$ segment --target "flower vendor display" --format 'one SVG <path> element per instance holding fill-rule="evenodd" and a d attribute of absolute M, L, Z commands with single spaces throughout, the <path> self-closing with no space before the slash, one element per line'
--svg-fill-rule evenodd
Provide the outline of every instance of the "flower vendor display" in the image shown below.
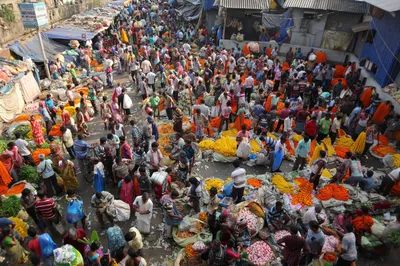
<path fill-rule="evenodd" d="M 257 178 L 249 178 L 247 181 L 247 183 L 248 185 L 253 187 L 254 188 L 258 188 L 262 187 L 262 183 L 261 180 L 260 180 Z"/>
<path fill-rule="evenodd" d="M 253 138 L 250 142 L 250 145 L 252 149 L 251 153 L 253 154 L 261 151 L 261 148 L 258 142 L 254 139 Z"/>
<path fill-rule="evenodd" d="M 20 184 L 13 185 L 7 192 L 6 194 L 5 192 L 5 196 L 8 197 L 12 195 L 20 195 L 24 189 L 25 187 L 25 183 L 18 183 Z"/>
<path fill-rule="evenodd" d="M 345 147 L 340 146 L 336 146 L 334 147 L 336 155 L 336 156 L 341 158 L 344 159 L 346 158 L 346 152 L 350 151 L 350 149 Z"/>
<path fill-rule="evenodd" d="M 259 230 L 258 217 L 253 213 L 248 210 L 248 208 L 242 208 L 239 212 L 237 217 L 237 221 L 242 220 L 242 219 L 246 220 L 247 225 L 248 229 L 254 232 L 256 232 Z"/>
<path fill-rule="evenodd" d="M 310 160 L 309 164 L 312 165 L 312 163 L 316 160 L 320 158 L 320 152 L 321 150 L 325 150 L 325 147 L 324 149 L 322 142 L 321 145 L 317 145 L 314 150 L 313 154 Z M 311 156 L 311 153 L 310 154 Z"/>
<path fill-rule="evenodd" d="M 338 146 L 346 148 L 351 149 L 352 146 L 354 142 L 351 138 L 345 137 L 339 137 L 336 141 L 336 146 Z"/>
<path fill-rule="evenodd" d="M 192 246 L 193 250 L 196 251 L 202 251 L 206 249 L 207 248 L 205 244 L 203 243 L 205 242 L 199 241 L 195 243 Z"/>
<path fill-rule="evenodd" d="M 209 150 L 214 150 L 215 144 L 216 143 L 212 140 L 202 140 L 199 144 L 199 146 L 202 151 Z"/>
<path fill-rule="evenodd" d="M 349 195 L 347 189 L 342 186 L 335 184 L 329 184 L 322 188 L 320 189 L 318 195 L 317 193 L 316 198 L 323 201 L 326 200 L 333 198 L 337 200 L 346 201 L 349 199 Z"/>
<path fill-rule="evenodd" d="M 203 222 L 203 223 L 207 223 L 208 215 L 207 217 L 207 212 L 200 212 L 199 216 L 199 220 Z"/>
<path fill-rule="evenodd" d="M 351 147 L 351 149 L 353 152 L 361 154 L 364 150 L 366 142 L 366 134 L 365 132 L 361 132 L 359 136 L 358 136 L 356 140 Z"/>
<path fill-rule="evenodd" d="M 398 167 L 400 167 L 400 154 L 394 154 L 393 157 L 393 166 Z"/>
<path fill-rule="evenodd" d="M 281 230 L 274 233 L 274 238 L 276 242 L 286 236 L 291 235 L 290 232 L 289 232 L 286 230 Z"/>
<path fill-rule="evenodd" d="M 205 190 L 208 191 L 213 187 L 214 187 L 218 190 L 216 191 L 221 191 L 224 184 L 224 181 L 220 179 L 216 178 L 210 178 L 205 181 Z"/>
<path fill-rule="evenodd" d="M 49 155 L 51 153 L 50 149 L 36 149 L 32 154 L 33 159 L 36 165 L 38 165 L 40 163 L 39 156 L 40 154 L 44 154 L 45 157 Z"/>
<path fill-rule="evenodd" d="M 12 181 L 12 178 L 6 168 L 4 164 L 0 160 L 0 192 L 1 194 L 5 194 L 8 190 L 9 189 L 8 186 Z"/>
<path fill-rule="evenodd" d="M 303 139 L 303 136 L 295 133 L 292 138 L 293 141 L 298 142 Z"/>
<path fill-rule="evenodd" d="M 326 168 L 324 169 L 323 170 L 321 174 L 321 177 L 328 178 L 332 178 L 333 176 L 330 171 Z"/>
<path fill-rule="evenodd" d="M 263 210 L 262 206 L 261 206 L 257 203 L 253 201 L 246 205 L 246 207 L 250 210 L 249 211 L 252 213 L 256 215 L 256 216 L 264 219 L 265 218 L 265 214 Z"/>
<path fill-rule="evenodd" d="M 352 223 L 356 232 L 358 232 L 362 230 L 365 231 L 370 231 L 371 227 L 373 226 L 374 222 L 371 216 L 367 215 L 363 216 L 359 216 L 354 219 L 353 219 Z"/>
<path fill-rule="evenodd" d="M 272 181 L 275 186 L 281 193 L 288 194 L 293 194 L 294 190 L 294 186 L 285 180 L 284 177 L 278 174 L 277 174 L 272 177 Z"/>
<path fill-rule="evenodd" d="M 221 154 L 222 155 L 228 157 L 236 157 L 237 143 L 235 139 L 230 137 L 227 137 L 223 136 L 215 142 L 214 151 Z"/>
<path fill-rule="evenodd" d="M 383 145 L 387 145 L 389 144 L 389 140 L 385 135 L 379 134 L 373 138 L 379 142 L 379 144 Z"/>
<path fill-rule="evenodd" d="M 396 154 L 397 152 L 392 146 L 388 145 L 377 145 L 373 147 L 372 146 L 371 151 L 374 153 L 379 157 L 383 157 L 389 154 Z"/>
<path fill-rule="evenodd" d="M 190 244 L 188 244 L 185 248 L 185 253 L 188 258 L 193 258 L 198 256 L 199 254 L 198 252 L 193 249 L 193 245 L 195 244 L 192 243 Z"/>
<path fill-rule="evenodd" d="M 227 137 L 231 137 L 236 138 L 236 137 L 238 133 L 238 132 L 235 128 L 233 129 L 227 130 L 222 132 L 222 136 Z"/>
<path fill-rule="evenodd" d="M 313 201 L 312 198 L 313 184 L 303 179 L 296 179 L 295 181 L 299 182 L 298 193 L 292 195 L 292 203 L 293 205 L 300 204 L 304 206 L 312 206 Z"/>
<path fill-rule="evenodd" d="M 331 157 L 335 155 L 335 150 L 331 142 L 331 141 L 330 137 L 326 137 L 328 138 L 323 139 L 321 143 L 324 145 L 324 150 L 328 151 L 327 152 L 327 154 L 330 158 Z"/>
<path fill-rule="evenodd" d="M 274 254 L 272 250 L 269 245 L 262 241 L 257 241 L 249 247 L 246 250 L 249 260 L 256 265 L 262 266 L 272 261 Z"/>
<path fill-rule="evenodd" d="M 14 228 L 14 230 L 18 232 L 19 235 L 23 238 L 27 237 L 28 225 L 20 219 L 15 217 L 9 217 L 8 219 L 12 220 L 17 225 Z"/>
<path fill-rule="evenodd" d="M 162 124 L 157 127 L 159 132 L 159 134 L 170 134 L 174 133 L 173 126 L 170 124 Z"/>

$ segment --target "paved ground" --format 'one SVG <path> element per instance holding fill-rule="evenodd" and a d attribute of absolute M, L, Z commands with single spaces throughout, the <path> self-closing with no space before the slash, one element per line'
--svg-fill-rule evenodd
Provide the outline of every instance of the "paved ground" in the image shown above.
<path fill-rule="evenodd" d="M 163 226 L 160 206 L 155 205 L 152 223 L 152 233 L 148 236 L 144 238 L 144 255 L 149 265 L 157 266 L 160 265 L 172 265 L 175 257 L 180 248 L 166 240 L 162 236 Z M 79 177 L 80 181 L 80 186 L 77 191 L 77 194 L 80 195 L 84 203 L 84 209 L 88 216 L 88 232 L 94 229 L 98 231 L 104 248 L 107 248 L 107 240 L 105 234 L 105 230 L 101 229 L 93 210 L 90 206 L 90 200 L 94 192 L 92 185 L 87 183 L 83 178 Z M 218 177 L 224 179 L 230 176 L 233 169 L 232 164 L 226 164 L 210 162 L 202 162 L 195 167 L 194 172 L 206 177 Z M 370 260 L 364 255 L 359 259 L 358 264 L 363 266 L 394 265 L 398 265 L 399 258 L 399 249 L 391 251 L 389 256 L 384 259 Z M 99 138 L 106 135 L 102 122 L 97 116 L 89 125 L 91 136 L 86 140 L 89 142 L 97 142 Z M 263 174 L 268 170 L 263 167 L 254 167 L 244 166 L 249 174 Z M 134 102 L 134 112 L 138 118 L 142 116 L 139 109 L 139 97 L 134 93 L 130 93 Z M 125 233 L 130 227 L 134 226 L 134 217 L 130 221 L 118 224 Z M 370 158 L 363 163 L 369 166 L 379 167 L 382 165 L 375 159 Z M 62 196 L 57 201 L 62 212 L 65 214 L 66 202 Z M 288 162 L 284 162 L 281 169 L 286 172 L 291 171 L 292 163 Z M 129 79 L 125 76 L 118 76 L 116 81 L 125 82 Z M 116 196 L 116 188 L 109 185 L 108 190 Z M 111 96 L 113 90 L 106 90 L 106 95 Z M 55 236 L 54 238 L 57 243 L 61 244 L 60 238 Z M 0 265 L 9 265 L 3 262 Z"/>

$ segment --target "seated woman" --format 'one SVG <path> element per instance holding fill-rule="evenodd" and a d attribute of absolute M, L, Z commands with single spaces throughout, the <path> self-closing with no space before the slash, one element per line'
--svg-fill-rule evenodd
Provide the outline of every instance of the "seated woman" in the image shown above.
<path fill-rule="evenodd" d="M 352 223 L 352 215 L 351 211 L 347 210 L 345 210 L 343 214 L 341 213 L 340 213 L 335 217 L 334 222 L 335 229 L 340 233 L 343 234 L 347 233 L 346 227 L 347 225 Z"/>

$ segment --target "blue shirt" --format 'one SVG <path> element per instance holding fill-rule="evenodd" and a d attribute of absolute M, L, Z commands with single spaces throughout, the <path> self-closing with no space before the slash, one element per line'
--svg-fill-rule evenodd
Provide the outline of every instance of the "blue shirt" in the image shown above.
<path fill-rule="evenodd" d="M 303 138 L 298 144 L 297 148 L 296 149 L 296 156 L 302 157 L 303 158 L 307 158 L 310 151 L 310 147 L 311 141 L 305 142 Z"/>
<path fill-rule="evenodd" d="M 0 227 L 2 228 L 8 225 L 10 225 L 14 222 L 13 221 L 7 218 L 0 218 Z"/>
<path fill-rule="evenodd" d="M 46 105 L 50 110 L 55 107 L 52 99 L 48 100 L 45 100 L 45 103 Z"/>
<path fill-rule="evenodd" d="M 360 181 L 360 186 L 363 190 L 367 192 L 371 192 L 371 190 L 372 190 L 376 187 L 374 178 L 372 177 L 365 177 L 367 178 L 362 178 L 364 179 Z"/>
<path fill-rule="evenodd" d="M 354 120 L 358 115 L 360 113 L 361 109 L 361 107 L 356 107 L 352 112 L 350 115 L 349 120 L 350 118 L 350 121 Z"/>
<path fill-rule="evenodd" d="M 194 148 L 191 146 L 187 147 L 186 144 L 183 148 L 183 150 L 185 153 L 188 160 L 190 160 L 194 157 L 195 153 Z"/>
<path fill-rule="evenodd" d="M 41 114 L 41 115 L 45 122 L 49 121 L 51 118 L 51 117 L 48 112 L 46 108 L 40 107 L 39 110 Z"/>
<path fill-rule="evenodd" d="M 85 159 L 87 156 L 88 149 L 92 148 L 91 147 L 88 143 L 82 140 L 75 140 L 74 145 L 75 152 L 78 159 Z"/>
<path fill-rule="evenodd" d="M 253 107 L 253 112 L 254 110 L 255 114 L 257 117 L 261 115 L 264 110 L 263 106 L 261 105 L 256 105 Z"/>

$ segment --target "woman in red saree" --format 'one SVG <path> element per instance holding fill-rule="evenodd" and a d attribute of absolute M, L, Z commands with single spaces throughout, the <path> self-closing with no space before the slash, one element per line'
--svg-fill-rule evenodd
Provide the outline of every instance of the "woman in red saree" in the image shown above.
<path fill-rule="evenodd" d="M 45 141 L 40 123 L 33 114 L 30 119 L 30 122 L 32 130 L 32 134 L 36 146 L 43 144 Z"/>
<path fill-rule="evenodd" d="M 126 203 L 130 205 L 131 210 L 133 210 L 134 190 L 134 184 L 130 176 L 128 176 L 126 177 L 120 181 L 118 185 L 120 190 L 120 200 L 124 201 Z"/>

